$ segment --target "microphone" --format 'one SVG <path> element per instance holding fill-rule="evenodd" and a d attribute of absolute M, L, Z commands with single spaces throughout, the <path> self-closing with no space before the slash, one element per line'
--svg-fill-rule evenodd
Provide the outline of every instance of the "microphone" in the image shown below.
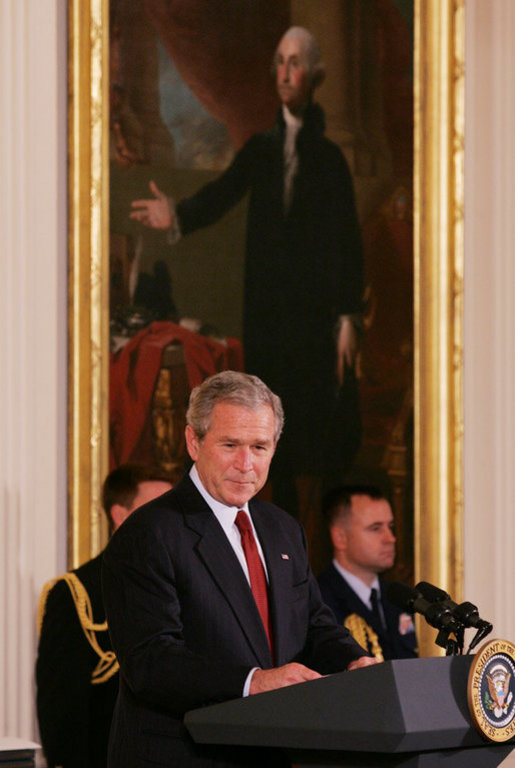
<path fill-rule="evenodd" d="M 444 630 L 447 632 L 459 633 L 463 630 L 463 626 L 461 622 L 452 615 L 450 608 L 446 605 L 444 601 L 430 601 L 423 596 L 417 587 L 413 588 L 398 582 L 394 582 L 389 585 L 387 595 L 389 600 L 400 609 L 410 612 L 420 613 L 430 625 L 440 630 Z"/>
<path fill-rule="evenodd" d="M 492 625 L 488 622 L 481 619 L 479 615 L 478 608 L 469 602 L 464 602 L 460 604 L 455 603 L 446 592 L 426 582 L 420 582 L 414 587 L 427 601 L 445 604 L 449 609 L 453 617 L 463 624 L 466 627 L 472 627 L 478 629 L 487 634 L 493 629 Z"/>

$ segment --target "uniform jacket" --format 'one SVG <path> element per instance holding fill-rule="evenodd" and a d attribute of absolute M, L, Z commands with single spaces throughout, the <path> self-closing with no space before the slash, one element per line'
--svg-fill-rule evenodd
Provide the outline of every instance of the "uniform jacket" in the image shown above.
<path fill-rule="evenodd" d="M 386 597 L 387 582 L 380 578 L 381 601 L 387 626 L 386 630 L 378 623 L 369 609 L 362 601 L 335 567 L 331 564 L 328 569 L 321 573 L 318 578 L 320 589 L 324 600 L 334 613 L 339 624 L 343 624 L 346 618 L 354 613 L 362 617 L 377 635 L 385 659 L 412 658 L 417 656 L 417 642 L 411 614 L 403 612 L 389 602 Z"/>
<path fill-rule="evenodd" d="M 218 521 L 187 475 L 172 491 L 134 512 L 113 536 L 105 552 L 103 574 L 105 603 L 112 639 L 121 669 L 120 693 L 114 717 L 110 748 L 110 767 L 138 768 L 151 765 L 170 766 L 274 765 L 274 755 L 265 757 L 257 751 L 220 750 L 196 747 L 189 738 L 181 721 L 186 711 L 241 696 L 248 673 L 254 667 L 268 668 L 297 660 L 323 673 L 345 669 L 349 661 L 364 654 L 346 630 L 337 626 L 330 611 L 323 605 L 317 584 L 309 568 L 303 529 L 292 517 L 275 506 L 256 500 L 250 502 L 250 510 L 266 559 L 270 588 L 270 603 L 274 636 L 274 662 L 247 579 Z"/>
<path fill-rule="evenodd" d="M 107 746 L 110 726 L 118 689 L 118 672 L 104 682 L 92 684 L 92 674 L 100 660 L 85 636 L 69 586 L 64 580 L 59 579 L 48 594 L 40 634 L 36 666 L 37 710 L 40 734 L 44 752 L 49 767 L 58 766 L 65 768 L 104 768 L 107 760 Z M 101 592 L 101 554 L 73 572 L 83 585 L 91 603 L 93 623 L 101 624 L 106 621 Z M 112 651 L 108 631 L 94 633 L 103 651 Z"/>

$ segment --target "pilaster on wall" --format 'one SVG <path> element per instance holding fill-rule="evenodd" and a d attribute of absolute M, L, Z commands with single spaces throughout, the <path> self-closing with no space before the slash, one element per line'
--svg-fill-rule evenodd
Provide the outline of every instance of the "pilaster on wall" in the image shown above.
<path fill-rule="evenodd" d="M 515 5 L 512 0 L 466 0 L 466 140 L 465 163 L 465 377 L 465 500 L 465 551 L 464 598 L 478 603 L 481 615 L 494 622 L 494 635 L 512 640 L 515 636 L 515 612 L 513 608 L 513 585 L 515 581 L 515 218 L 515 143 L 513 137 L 515 118 Z"/>
<path fill-rule="evenodd" d="M 65 569 L 66 541 L 66 129 L 66 6 L 63 0 L 2 0 L 0 7 L 0 259 L 0 637 L 0 735 L 36 739 L 34 696 L 34 665 L 36 642 L 36 605 L 42 582 Z"/>

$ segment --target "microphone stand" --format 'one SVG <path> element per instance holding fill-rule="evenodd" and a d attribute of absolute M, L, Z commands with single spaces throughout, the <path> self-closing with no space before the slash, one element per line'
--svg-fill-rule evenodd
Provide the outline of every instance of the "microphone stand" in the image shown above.
<path fill-rule="evenodd" d="M 454 632 L 455 638 L 450 638 L 451 630 L 447 629 L 440 629 L 435 642 L 439 646 L 445 649 L 446 653 L 446 656 L 454 656 L 463 654 L 464 641 L 464 628 L 462 625 L 458 630 Z"/>
<path fill-rule="evenodd" d="M 458 629 L 454 630 L 443 628 L 439 630 L 435 643 L 446 650 L 446 656 L 462 655 L 464 651 L 464 638 L 465 624 L 460 624 Z M 477 646 L 479 642 L 491 632 L 493 627 L 489 622 L 485 622 L 479 628 L 469 645 L 467 655 Z M 455 637 L 450 637 L 451 632 Z"/>
<path fill-rule="evenodd" d="M 493 627 L 489 622 L 485 622 L 483 626 L 478 629 L 474 637 L 470 643 L 467 653 L 470 653 L 473 648 L 485 637 L 492 631 Z"/>

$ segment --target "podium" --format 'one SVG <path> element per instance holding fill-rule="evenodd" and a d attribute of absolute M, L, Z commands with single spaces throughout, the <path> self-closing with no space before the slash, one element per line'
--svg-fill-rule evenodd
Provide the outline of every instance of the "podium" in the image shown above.
<path fill-rule="evenodd" d="M 185 716 L 185 723 L 193 739 L 200 743 L 277 747 L 283 749 L 298 768 L 311 768 L 403 766 L 487 768 L 502 764 L 514 748 L 514 740 L 501 744 L 490 743 L 478 733 L 472 724 L 467 703 L 467 679 L 473 656 L 454 656 L 443 658 L 396 660 L 348 672 L 339 673 L 316 680 L 191 711 Z"/>

